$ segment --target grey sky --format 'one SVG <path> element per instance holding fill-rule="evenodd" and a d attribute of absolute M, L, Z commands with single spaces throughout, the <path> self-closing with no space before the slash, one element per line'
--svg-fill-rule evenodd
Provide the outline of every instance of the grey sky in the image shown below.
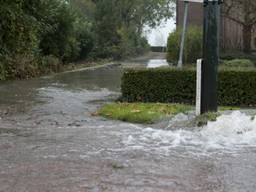
<path fill-rule="evenodd" d="M 146 35 L 150 45 L 155 46 L 165 46 L 167 44 L 167 40 L 169 33 L 175 29 L 175 21 L 173 18 L 167 21 L 167 22 L 162 24 L 161 26 L 146 33 L 148 35 Z M 146 30 L 148 30 L 147 28 Z"/>

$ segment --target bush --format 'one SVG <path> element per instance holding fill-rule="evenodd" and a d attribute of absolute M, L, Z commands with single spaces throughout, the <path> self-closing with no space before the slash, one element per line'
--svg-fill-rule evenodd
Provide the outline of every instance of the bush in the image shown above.
<path fill-rule="evenodd" d="M 3 66 L 4 75 L 2 80 L 9 79 L 15 79 L 13 78 L 21 79 L 25 79 L 38 76 L 40 72 L 39 73 L 38 66 L 38 58 L 37 58 L 32 54 L 25 55 L 23 54 L 15 54 L 15 55 L 7 57 L 5 59 L 2 64 L 3 64 L 4 68 Z"/>
<path fill-rule="evenodd" d="M 121 27 L 117 29 L 116 34 L 111 35 L 115 37 L 115 43 L 110 42 L 100 43 L 98 42 L 96 47 L 94 47 L 93 55 L 94 57 L 103 58 L 111 58 L 117 60 L 123 59 L 129 57 L 139 55 L 144 53 L 150 50 L 150 47 L 146 38 L 141 36 L 139 33 L 138 35 L 132 27 L 132 29 L 124 27 Z M 112 39 L 107 38 L 108 39 L 104 41 L 109 41 Z M 102 34 L 105 38 L 104 34 Z"/>
<path fill-rule="evenodd" d="M 41 74 L 46 74 L 54 72 L 59 72 L 61 68 L 62 64 L 60 60 L 57 57 L 50 55 L 49 56 L 45 56 L 41 58 L 41 60 L 39 68 Z"/>
<path fill-rule="evenodd" d="M 133 102 L 149 102 L 180 103 L 195 104 L 196 90 L 196 72 L 192 70 L 159 69 L 149 69 L 145 70 L 129 70 L 124 73 L 122 80 L 122 97 L 124 101 Z M 218 102 L 219 105 L 228 106 L 256 106 L 256 71 L 219 71 Z"/>
<path fill-rule="evenodd" d="M 92 50 L 94 46 L 94 41 L 93 36 L 90 31 L 89 27 L 87 23 L 80 23 L 80 27 L 77 30 L 77 40 L 79 43 L 79 47 L 80 51 L 79 55 L 79 59 L 83 59 L 87 58 L 88 55 Z M 82 28 L 81 26 L 82 24 Z"/>
<path fill-rule="evenodd" d="M 48 17 L 45 23 L 49 28 L 43 31 L 41 35 L 40 48 L 44 55 L 53 55 L 59 58 L 63 61 L 67 62 L 71 61 L 75 59 L 79 56 L 80 49 L 79 48 L 79 44 L 76 38 L 75 32 L 75 28 L 74 24 L 76 20 L 76 16 L 74 12 L 70 8 L 67 4 L 61 2 L 57 3 L 55 2 L 54 7 L 55 5 L 55 12 Z"/>
<path fill-rule="evenodd" d="M 58 0 L 45 0 L 41 1 L 23 0 L 12 1 L 6 0 L 2 0 L 0 8 L 0 35 L 0 80 L 19 78 L 27 78 L 32 77 L 49 72 L 57 72 L 60 67 L 61 61 L 65 62 L 69 62 L 85 58 L 91 50 L 93 46 L 92 29 L 91 22 L 88 21 L 86 17 L 80 17 L 77 13 L 67 2 Z"/>
<path fill-rule="evenodd" d="M 189 27 L 186 33 L 186 36 L 184 50 L 184 63 L 195 63 L 197 59 L 201 58 L 202 56 L 202 41 L 203 36 L 201 28 L 195 27 Z M 167 58 L 168 62 L 176 64 L 179 58 L 180 44 L 181 34 L 182 30 L 181 29 L 177 29 L 169 35 L 167 47 Z"/>
<path fill-rule="evenodd" d="M 252 68 L 254 67 L 254 63 L 250 60 L 246 59 L 236 59 L 232 60 L 225 60 L 222 65 L 226 67 L 242 68 Z"/>
<path fill-rule="evenodd" d="M 242 52 L 236 51 L 225 51 L 227 52 L 222 52 L 220 55 L 220 59 L 225 60 L 243 59 L 249 60 L 254 63 L 255 66 L 256 64 L 256 55 L 250 54 L 246 54 Z"/>

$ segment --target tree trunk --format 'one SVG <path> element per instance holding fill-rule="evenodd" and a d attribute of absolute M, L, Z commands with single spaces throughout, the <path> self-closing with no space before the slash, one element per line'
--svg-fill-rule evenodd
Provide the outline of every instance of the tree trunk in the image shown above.
<path fill-rule="evenodd" d="M 251 49 L 252 33 L 252 26 L 250 25 L 244 25 L 243 28 L 243 51 L 246 53 L 251 53 Z"/>

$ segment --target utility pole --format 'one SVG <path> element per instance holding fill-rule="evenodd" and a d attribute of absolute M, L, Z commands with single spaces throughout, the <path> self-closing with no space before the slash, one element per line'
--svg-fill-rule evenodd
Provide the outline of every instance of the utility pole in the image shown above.
<path fill-rule="evenodd" d="M 221 0 L 204 0 L 204 26 L 203 49 L 203 55 L 202 74 L 201 107 L 201 113 L 212 112 L 217 112 L 217 79 L 219 59 L 219 35 L 220 13 L 220 8 Z"/>
<path fill-rule="evenodd" d="M 220 14 L 220 4 L 222 4 L 223 0 L 180 0 L 185 2 L 185 8 L 183 28 L 181 44 L 180 55 L 178 65 L 178 67 L 182 67 L 182 61 L 186 30 L 187 26 L 188 6 L 189 2 L 198 3 L 203 3 L 204 9 L 204 13 L 203 17 L 204 22 L 203 27 L 204 34 L 203 41 L 203 60 L 198 60 L 197 73 L 197 114 L 201 114 L 209 112 L 217 112 L 217 86 L 218 82 L 217 79 L 219 59 L 219 36 Z"/>

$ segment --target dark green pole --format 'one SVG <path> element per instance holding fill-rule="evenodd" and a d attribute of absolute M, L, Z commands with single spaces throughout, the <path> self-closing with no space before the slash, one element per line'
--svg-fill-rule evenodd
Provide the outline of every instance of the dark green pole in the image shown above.
<path fill-rule="evenodd" d="M 217 72 L 219 60 L 219 32 L 220 10 L 220 2 L 216 1 L 209 1 L 205 0 L 204 7 L 204 26 L 203 49 L 203 54 L 202 77 L 202 86 L 201 109 L 201 113 L 212 112 L 217 112 Z"/>

